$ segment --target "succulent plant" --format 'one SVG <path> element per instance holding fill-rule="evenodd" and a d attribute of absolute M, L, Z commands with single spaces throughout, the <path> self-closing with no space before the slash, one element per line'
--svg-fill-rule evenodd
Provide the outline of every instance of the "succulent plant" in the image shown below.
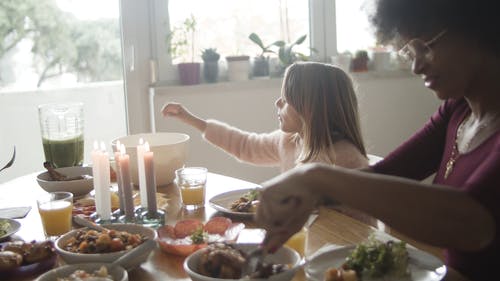
<path fill-rule="evenodd" d="M 265 53 L 276 53 L 270 48 L 273 46 L 281 47 L 285 45 L 285 42 L 281 40 L 276 41 L 269 45 L 265 46 L 260 37 L 255 33 L 251 33 L 249 36 L 249 39 L 256 44 L 261 48 L 261 52 L 259 56 L 262 57 L 263 57 Z"/>
<path fill-rule="evenodd" d="M 215 62 L 219 60 L 220 59 L 220 55 L 215 48 L 209 48 L 202 50 L 202 54 L 201 56 L 204 62 L 205 61 L 211 61 Z"/>

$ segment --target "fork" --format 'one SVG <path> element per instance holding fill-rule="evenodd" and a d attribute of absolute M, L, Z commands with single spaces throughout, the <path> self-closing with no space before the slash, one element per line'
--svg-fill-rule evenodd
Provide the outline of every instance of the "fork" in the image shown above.
<path fill-rule="evenodd" d="M 247 256 L 246 261 L 242 269 L 241 274 L 241 278 L 247 277 L 253 273 L 257 270 L 257 266 L 261 263 L 267 253 L 267 251 L 260 247 L 258 248 L 253 250 L 249 252 Z"/>
<path fill-rule="evenodd" d="M 11 167 L 14 162 L 16 154 L 16 149 L 14 145 L 14 149 L 12 157 L 6 165 L 0 169 L 0 172 L 3 171 L 3 170 L 8 168 Z"/>

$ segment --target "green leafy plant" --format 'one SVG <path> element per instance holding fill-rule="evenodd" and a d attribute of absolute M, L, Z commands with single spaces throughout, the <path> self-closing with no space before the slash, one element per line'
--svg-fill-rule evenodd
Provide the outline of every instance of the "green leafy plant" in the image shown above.
<path fill-rule="evenodd" d="M 308 56 L 302 53 L 294 51 L 293 48 L 298 45 L 302 44 L 305 40 L 307 36 L 308 35 L 304 35 L 300 37 L 294 42 L 280 46 L 278 53 L 279 58 L 280 62 L 283 67 L 286 67 L 290 65 L 296 61 L 304 60 L 308 60 Z"/>
<path fill-rule="evenodd" d="M 174 26 L 171 31 L 167 36 L 166 40 L 167 40 L 168 51 L 172 56 L 172 58 L 180 58 L 185 61 L 187 57 L 191 56 L 191 62 L 194 62 L 195 35 L 197 23 L 195 16 L 191 14 L 190 17 L 186 18 L 183 23 L 179 26 Z"/>
<path fill-rule="evenodd" d="M 277 53 L 270 48 L 274 46 L 281 47 L 285 45 L 285 42 L 281 40 L 276 41 L 266 46 L 262 41 L 260 37 L 255 33 L 251 33 L 249 36 L 249 39 L 261 48 L 261 52 L 259 55 L 259 57 L 263 57 L 266 53 Z"/>
<path fill-rule="evenodd" d="M 201 56 L 203 60 L 203 61 L 207 62 L 212 61 L 210 62 L 215 62 L 219 60 L 220 59 L 220 55 L 215 48 L 206 48 L 208 49 L 203 49 L 202 52 Z"/>

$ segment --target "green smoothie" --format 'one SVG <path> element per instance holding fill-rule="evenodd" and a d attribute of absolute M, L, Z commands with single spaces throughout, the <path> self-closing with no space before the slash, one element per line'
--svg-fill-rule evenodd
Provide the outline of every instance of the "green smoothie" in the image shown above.
<path fill-rule="evenodd" d="M 74 138 L 59 140 L 53 140 L 42 138 L 43 147 L 46 161 L 51 162 L 56 168 L 65 167 L 75 166 L 79 166 L 83 164 L 84 144 L 83 134 Z"/>

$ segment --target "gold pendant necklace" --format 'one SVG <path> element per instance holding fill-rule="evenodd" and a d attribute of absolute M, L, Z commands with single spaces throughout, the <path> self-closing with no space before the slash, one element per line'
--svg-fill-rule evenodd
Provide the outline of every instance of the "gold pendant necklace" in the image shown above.
<path fill-rule="evenodd" d="M 455 164 L 460 155 L 458 148 L 458 142 L 461 137 L 466 123 L 468 123 L 472 113 L 460 124 L 457 130 L 454 143 L 450 157 L 446 164 L 444 178 L 445 180 L 452 172 Z M 489 126 L 490 121 L 496 119 L 496 113 L 494 117 L 480 125 L 478 127 L 474 133 L 468 141 L 464 144 L 463 149 L 464 152 L 467 152 L 471 142 L 479 132 L 483 130 L 488 124 Z"/>

